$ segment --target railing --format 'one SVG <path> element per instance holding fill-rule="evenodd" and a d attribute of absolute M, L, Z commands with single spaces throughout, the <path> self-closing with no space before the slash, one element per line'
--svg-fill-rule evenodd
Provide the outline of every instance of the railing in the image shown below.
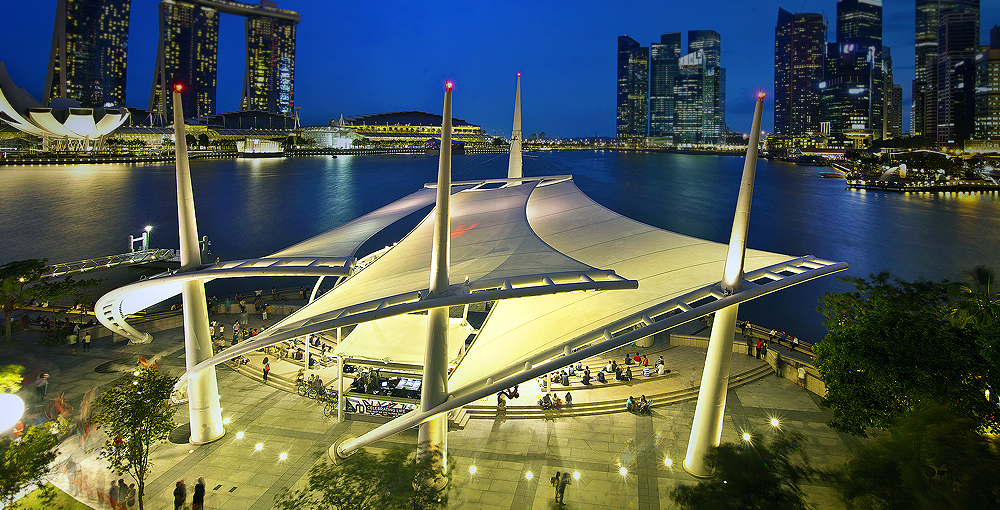
<path fill-rule="evenodd" d="M 115 267 L 170 260 L 177 256 L 175 250 L 169 249 L 150 249 L 127 253 L 73 262 L 50 265 L 40 277 L 45 278 L 52 278 L 98 270 L 110 269 Z"/>

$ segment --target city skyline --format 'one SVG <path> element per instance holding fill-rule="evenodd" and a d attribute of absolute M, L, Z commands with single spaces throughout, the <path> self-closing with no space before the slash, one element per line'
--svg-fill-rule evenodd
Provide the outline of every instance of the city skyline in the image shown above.
<path fill-rule="evenodd" d="M 708 1 L 691 7 L 642 2 L 625 11 L 611 2 L 586 3 L 570 9 L 539 10 L 524 3 L 500 10 L 490 6 L 465 6 L 457 12 L 443 11 L 443 5 L 394 5 L 384 9 L 307 0 L 280 0 L 276 7 L 301 13 L 296 53 L 295 106 L 301 106 L 303 125 L 322 125 L 339 116 L 406 110 L 437 111 L 440 107 L 439 93 L 448 78 L 456 82 L 456 115 L 496 133 L 509 136 L 514 74 L 522 71 L 524 129 L 527 133 L 543 131 L 553 136 L 615 136 L 615 39 L 625 33 L 644 46 L 658 41 L 661 34 L 689 30 L 716 30 L 727 43 L 720 56 L 727 69 L 727 122 L 733 131 L 748 130 L 755 92 L 763 90 L 773 97 L 774 25 L 779 6 L 792 11 L 800 6 L 782 2 L 756 2 Z M 37 97 L 42 98 L 56 1 L 5 6 L 5 14 L 26 20 L 0 35 L 5 47 L 19 50 L 1 56 L 17 83 Z M 128 59 L 127 106 L 145 108 L 156 51 L 156 1 L 136 1 L 132 6 Z M 910 83 L 913 79 L 915 8 L 913 3 L 886 2 L 883 40 L 892 50 L 894 79 L 903 89 L 903 126 L 909 127 Z M 244 77 L 243 19 L 222 14 L 220 22 L 217 111 L 233 111 L 239 109 Z M 1000 23 L 1000 5 L 982 5 L 979 43 L 987 42 L 989 29 Z M 824 12 L 834 35 L 836 1 L 808 2 L 795 12 Z M 773 131 L 773 103 L 768 102 L 762 129 Z M 453 35 L 442 39 L 438 32 Z"/>

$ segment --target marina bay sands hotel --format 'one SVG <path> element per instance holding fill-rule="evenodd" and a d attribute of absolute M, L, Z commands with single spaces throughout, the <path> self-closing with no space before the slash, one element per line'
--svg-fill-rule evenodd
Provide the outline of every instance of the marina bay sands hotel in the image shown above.
<path fill-rule="evenodd" d="M 161 0 L 158 7 L 159 26 L 157 54 L 148 110 L 170 120 L 172 114 L 171 94 L 163 92 L 179 81 L 190 92 L 183 95 L 183 110 L 188 117 L 199 117 L 216 113 L 216 91 L 219 21 L 220 13 L 245 17 L 245 74 L 240 109 L 265 111 L 290 115 L 294 106 L 294 73 L 296 26 L 301 19 L 298 13 L 277 8 L 273 0 L 261 0 L 256 4 L 227 0 Z M 126 63 L 131 0 L 58 0 L 49 69 L 45 87 L 45 104 L 57 97 L 74 99 L 83 107 L 125 106 Z"/>

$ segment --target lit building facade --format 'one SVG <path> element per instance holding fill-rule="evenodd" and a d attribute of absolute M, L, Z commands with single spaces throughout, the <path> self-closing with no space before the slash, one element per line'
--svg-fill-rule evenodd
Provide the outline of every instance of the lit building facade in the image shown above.
<path fill-rule="evenodd" d="M 661 35 L 660 42 L 650 44 L 649 71 L 650 90 L 649 109 L 649 136 L 667 138 L 671 143 L 674 132 L 674 116 L 675 112 L 674 83 L 678 73 L 678 61 L 681 55 L 681 33 L 675 32 Z"/>
<path fill-rule="evenodd" d="M 694 53 L 699 50 L 703 50 L 705 63 L 704 64 L 706 68 L 721 67 L 721 36 L 717 31 L 711 30 L 690 30 L 688 33 L 688 49 L 687 53 Z"/>
<path fill-rule="evenodd" d="M 947 10 L 941 12 L 939 26 L 937 72 L 937 120 L 936 139 L 939 144 L 960 144 L 971 137 L 974 124 L 974 101 L 975 57 L 979 50 L 979 13 L 962 10 Z"/>
<path fill-rule="evenodd" d="M 241 105 L 243 110 L 259 110 L 289 115 L 293 114 L 294 102 L 294 74 L 295 60 L 296 22 L 272 17 L 252 16 L 246 19 L 247 48 L 246 69 Z"/>
<path fill-rule="evenodd" d="M 131 0 L 58 0 L 50 56 L 50 61 L 44 91 L 43 103 L 47 104 L 57 97 L 73 99 L 86 108 L 96 108 L 125 105 L 126 65 Z"/>
<path fill-rule="evenodd" d="M 171 95 L 163 93 L 179 81 L 185 87 L 182 98 L 186 118 L 201 117 L 216 113 L 216 90 L 219 14 L 232 14 L 245 17 L 246 66 L 241 106 L 242 110 L 258 110 L 291 116 L 294 108 L 294 77 L 295 29 L 300 17 L 296 12 L 276 8 L 274 1 L 263 0 L 257 5 L 228 0 L 161 0 L 159 7 L 160 36 L 155 73 L 148 109 L 167 119 L 172 118 Z"/>
<path fill-rule="evenodd" d="M 811 13 L 794 14 L 779 7 L 775 36 L 774 107 L 774 132 L 776 137 L 784 138 L 789 146 L 812 146 L 819 130 L 819 85 L 823 80 L 827 26 L 821 14 Z"/>
<path fill-rule="evenodd" d="M 993 27 L 990 32 L 990 48 L 985 48 L 976 55 L 976 82 L 974 98 L 975 104 L 974 137 L 978 140 L 1000 140 L 1000 27 Z"/>
<path fill-rule="evenodd" d="M 675 79 L 674 89 L 675 106 L 674 137 L 673 141 L 675 145 L 688 146 L 710 143 L 703 129 L 704 117 L 705 90 L 704 83 L 706 76 L 704 52 L 700 50 L 686 55 L 679 59 L 678 73 Z"/>
<path fill-rule="evenodd" d="M 649 48 L 640 46 L 638 42 L 627 36 L 619 36 L 618 41 L 617 76 L 616 135 L 619 141 L 635 142 L 645 138 L 648 131 L 649 67 Z"/>

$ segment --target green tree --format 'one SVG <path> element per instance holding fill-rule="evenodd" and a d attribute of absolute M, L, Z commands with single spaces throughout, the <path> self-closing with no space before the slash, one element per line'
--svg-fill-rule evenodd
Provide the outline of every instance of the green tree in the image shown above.
<path fill-rule="evenodd" d="M 828 476 L 822 471 L 811 467 L 808 459 L 801 447 L 805 438 L 799 433 L 780 434 L 767 443 L 756 436 L 744 444 L 724 443 L 710 451 L 706 457 L 707 464 L 716 471 L 716 476 L 693 485 L 682 485 L 669 495 L 673 501 L 685 510 L 723 510 L 762 509 L 775 510 L 808 508 L 800 486 L 803 482 Z"/>
<path fill-rule="evenodd" d="M 951 310 L 953 321 L 961 326 L 973 323 L 985 327 L 992 327 L 998 324 L 998 318 L 1000 318 L 1000 285 L 997 284 L 996 275 L 990 266 L 981 265 L 963 273 L 968 283 L 957 283 L 953 285 L 953 292 L 959 299 L 953 305 Z"/>
<path fill-rule="evenodd" d="M 30 485 L 37 485 L 40 489 L 43 484 L 42 480 L 48 473 L 50 469 L 49 465 L 59 453 L 55 449 L 58 443 L 56 436 L 52 434 L 48 428 L 43 426 L 32 426 L 18 442 L 10 437 L 0 438 L 0 497 L 8 507 L 12 505 L 14 496 L 24 488 Z"/>
<path fill-rule="evenodd" d="M 23 366 L 11 364 L 12 365 L 0 365 L 0 393 L 13 393 L 18 391 L 21 389 Z"/>
<path fill-rule="evenodd" d="M 817 358 L 815 364 L 828 390 L 822 402 L 833 410 L 833 419 L 827 424 L 839 431 L 867 438 L 868 429 L 887 429 L 896 424 L 903 415 L 923 401 L 933 400 L 974 421 L 986 430 L 997 429 L 997 404 L 984 397 L 986 390 L 1000 387 L 995 361 L 999 359 L 1000 333 L 994 330 L 975 327 L 958 328 L 950 323 L 949 284 L 945 283 L 892 281 L 888 272 L 867 278 L 845 278 L 841 280 L 855 285 L 855 292 L 827 293 L 822 299 L 819 309 L 828 319 L 824 322 L 829 334 L 815 347 Z"/>
<path fill-rule="evenodd" d="M 118 475 L 129 474 L 136 480 L 139 509 L 143 509 L 145 482 L 152 466 L 149 457 L 152 446 L 167 439 L 174 426 L 173 417 L 176 409 L 168 401 L 177 379 L 152 368 L 137 367 L 134 371 L 116 380 L 96 399 L 97 413 L 95 420 L 98 428 L 104 431 L 108 438 L 99 451 L 98 457 L 108 461 L 110 469 Z"/>
<path fill-rule="evenodd" d="M 911 510 L 949 508 L 954 509 L 1000 508 L 1000 486 L 995 482 L 1000 476 L 1000 455 L 997 440 L 980 434 L 974 420 L 962 417 L 938 404 L 930 403 L 906 414 L 899 424 L 886 433 L 881 433 L 871 442 L 864 444 L 847 463 L 840 477 L 838 488 L 848 508 L 862 510 Z"/>
<path fill-rule="evenodd" d="M 399 449 L 389 450 L 380 455 L 361 449 L 354 453 L 341 466 L 325 462 L 315 466 L 310 471 L 307 487 L 300 489 L 285 489 L 275 500 L 275 508 L 281 510 L 308 508 L 315 510 L 330 510 L 395 509 L 418 510 L 442 508 L 447 504 L 448 488 L 440 491 L 414 483 L 415 480 L 428 478 L 433 469 L 433 456 L 418 461 L 414 453 Z"/>
<path fill-rule="evenodd" d="M 46 300 L 54 300 L 64 296 L 72 296 L 79 298 L 89 289 L 99 284 L 99 280 L 90 279 L 84 280 L 73 280 L 68 277 L 61 280 L 43 279 L 42 275 L 45 271 L 47 259 L 28 259 L 19 261 L 13 261 L 0 266 L 0 304 L 2 304 L 5 321 L 5 331 L 6 341 L 10 342 L 12 333 L 11 326 L 11 317 L 14 312 L 21 309 L 25 303 L 33 299 Z"/>

